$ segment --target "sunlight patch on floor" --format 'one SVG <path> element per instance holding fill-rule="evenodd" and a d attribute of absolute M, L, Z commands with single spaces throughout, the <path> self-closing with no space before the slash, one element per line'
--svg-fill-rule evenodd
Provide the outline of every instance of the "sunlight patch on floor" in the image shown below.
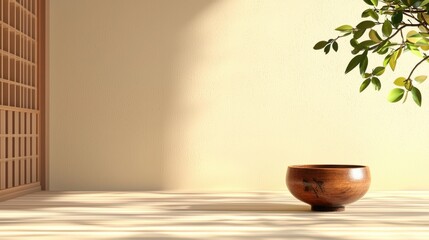
<path fill-rule="evenodd" d="M 293 239 L 303 240 L 315 238 L 325 240 L 378 240 L 389 239 L 425 240 L 429 239 L 429 192 L 380 192 L 368 193 L 366 197 L 347 207 L 345 212 L 327 213 L 310 212 L 309 207 L 283 192 L 211 193 L 131 192 L 40 192 L 0 203 L 0 239 L 137 239 L 148 238 L 156 240 L 211 239 L 270 239 L 274 240 Z"/>

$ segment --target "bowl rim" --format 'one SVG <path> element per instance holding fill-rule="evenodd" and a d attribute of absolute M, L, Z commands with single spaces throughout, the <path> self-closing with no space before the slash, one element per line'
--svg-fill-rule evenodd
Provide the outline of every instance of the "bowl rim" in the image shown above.
<path fill-rule="evenodd" d="M 332 170 L 351 169 L 362 169 L 367 168 L 369 167 L 364 165 L 344 164 L 306 164 L 304 165 L 292 165 L 288 166 L 288 168 L 295 169 L 315 169 Z"/>

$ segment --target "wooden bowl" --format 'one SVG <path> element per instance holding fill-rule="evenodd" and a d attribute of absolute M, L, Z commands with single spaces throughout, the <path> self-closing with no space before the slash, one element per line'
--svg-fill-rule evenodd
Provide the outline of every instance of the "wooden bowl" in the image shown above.
<path fill-rule="evenodd" d="M 344 211 L 344 205 L 354 202 L 363 197 L 368 190 L 370 185 L 370 172 L 368 166 L 352 165 L 297 165 L 288 167 L 286 178 L 286 183 L 289 190 L 296 198 L 311 205 L 312 211 Z"/>

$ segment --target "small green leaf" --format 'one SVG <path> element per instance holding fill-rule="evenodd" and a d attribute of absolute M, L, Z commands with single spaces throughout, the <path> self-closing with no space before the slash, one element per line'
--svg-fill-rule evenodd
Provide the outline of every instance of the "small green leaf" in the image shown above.
<path fill-rule="evenodd" d="M 429 0 L 423 0 L 425 1 L 421 2 L 420 6 L 424 6 L 428 4 L 429 2 Z"/>
<path fill-rule="evenodd" d="M 399 88 L 396 88 L 392 89 L 387 98 L 388 101 L 393 102 L 397 102 L 401 100 L 404 94 L 404 89 Z"/>
<path fill-rule="evenodd" d="M 371 0 L 362 0 L 369 5 L 371 5 L 372 7 L 373 4 Z"/>
<path fill-rule="evenodd" d="M 368 57 L 366 56 L 364 56 L 360 63 L 360 72 L 361 76 L 363 74 L 365 74 L 368 64 Z"/>
<path fill-rule="evenodd" d="M 371 81 L 375 88 L 375 90 L 379 91 L 381 88 L 381 84 L 380 80 L 376 77 L 372 77 Z"/>
<path fill-rule="evenodd" d="M 361 17 L 363 18 L 371 16 L 369 15 L 369 11 L 373 9 L 367 9 L 363 12 L 362 11 Z"/>
<path fill-rule="evenodd" d="M 364 78 L 368 78 L 372 76 L 373 75 L 369 73 L 366 73 L 362 74 L 363 79 Z"/>
<path fill-rule="evenodd" d="M 426 75 L 423 75 L 415 77 L 415 81 L 420 82 L 418 83 L 423 83 L 427 78 L 427 76 Z"/>
<path fill-rule="evenodd" d="M 361 29 L 353 32 L 353 37 L 354 39 L 358 39 L 364 34 L 366 29 Z"/>
<path fill-rule="evenodd" d="M 358 47 L 362 49 L 369 47 L 377 43 L 371 40 L 367 40 L 365 41 L 364 41 L 358 44 Z"/>
<path fill-rule="evenodd" d="M 413 0 L 413 4 L 411 5 L 415 8 L 418 8 L 422 2 L 421 0 Z"/>
<path fill-rule="evenodd" d="M 351 32 L 353 31 L 353 27 L 349 25 L 343 25 L 341 26 L 336 28 L 335 30 L 343 32 Z"/>
<path fill-rule="evenodd" d="M 330 50 L 331 45 L 326 45 L 326 47 L 324 49 L 325 54 L 328 54 Z"/>
<path fill-rule="evenodd" d="M 314 50 L 318 50 L 323 48 L 329 43 L 326 41 L 319 41 L 319 42 L 315 44 L 313 48 Z"/>
<path fill-rule="evenodd" d="M 405 82 L 404 87 L 409 91 L 411 91 L 413 87 L 412 82 L 410 79 L 409 79 L 405 80 Z"/>
<path fill-rule="evenodd" d="M 395 70 L 396 66 L 397 60 L 400 56 L 402 51 L 402 48 L 401 48 L 397 50 L 393 53 L 391 58 L 389 64 L 393 72 Z"/>
<path fill-rule="evenodd" d="M 358 65 L 359 65 L 362 59 L 362 55 L 358 55 L 354 57 L 349 63 L 347 67 L 345 72 L 346 74 L 352 70 Z"/>
<path fill-rule="evenodd" d="M 422 38 L 421 34 L 415 31 L 416 30 L 412 30 L 408 32 L 406 36 L 406 40 L 412 43 L 414 43 L 418 42 Z"/>
<path fill-rule="evenodd" d="M 364 81 L 362 83 L 360 87 L 360 92 L 362 92 L 367 88 L 371 81 L 371 79 L 369 78 Z"/>
<path fill-rule="evenodd" d="M 387 20 L 383 23 L 382 28 L 382 32 L 385 37 L 389 37 L 391 35 L 392 31 L 392 27 L 389 21 Z"/>
<path fill-rule="evenodd" d="M 379 19 L 379 15 L 372 9 L 368 9 L 364 11 L 361 16 L 363 18 L 371 16 L 373 19 L 377 21 Z"/>
<path fill-rule="evenodd" d="M 417 47 L 412 44 L 407 44 L 407 49 L 409 50 L 415 55 L 419 57 L 423 57 L 423 56 L 419 49 L 417 48 L 419 47 Z"/>
<path fill-rule="evenodd" d="M 420 90 L 415 87 L 414 86 L 411 90 L 411 91 L 413 98 L 413 99 L 418 106 L 421 106 L 422 102 L 422 98 Z"/>
<path fill-rule="evenodd" d="M 379 53 L 377 54 L 383 55 L 387 53 L 389 49 L 387 48 L 389 47 L 384 47 L 386 48 L 382 48 L 376 52 Z"/>
<path fill-rule="evenodd" d="M 372 74 L 378 76 L 382 75 L 385 71 L 385 67 L 378 66 L 380 67 L 376 67 L 372 72 Z"/>
<path fill-rule="evenodd" d="M 371 29 L 369 33 L 369 37 L 373 42 L 378 43 L 382 41 L 381 37 L 379 35 L 375 30 Z"/>
<path fill-rule="evenodd" d="M 391 19 L 391 22 L 393 26 L 395 26 L 396 29 L 402 21 L 403 19 L 403 13 L 400 11 L 399 11 L 394 14 L 393 15 Z"/>
<path fill-rule="evenodd" d="M 369 14 L 374 20 L 378 21 L 379 19 L 379 15 L 374 11 L 372 9 L 369 13 Z"/>
<path fill-rule="evenodd" d="M 393 54 L 390 54 L 386 56 L 383 62 L 383 66 L 386 67 L 387 65 L 387 63 L 388 65 L 391 59 L 392 55 Z"/>
<path fill-rule="evenodd" d="M 375 26 L 375 23 L 372 21 L 363 21 L 357 25 L 356 28 L 362 30 L 369 28 L 371 28 Z"/>
<path fill-rule="evenodd" d="M 355 39 L 353 37 L 350 41 L 350 44 L 352 47 L 356 47 L 358 45 L 358 41 Z"/>
<path fill-rule="evenodd" d="M 387 40 L 382 40 L 384 41 L 381 41 L 373 51 L 373 52 L 377 52 L 384 48 L 388 48 L 389 47 L 391 43 Z"/>
<path fill-rule="evenodd" d="M 397 77 L 399 78 L 395 79 L 394 84 L 401 87 L 405 86 L 405 84 L 406 78 L 404 77 Z"/>
<path fill-rule="evenodd" d="M 339 51 L 338 50 L 338 44 L 336 41 L 332 43 L 332 47 L 335 52 Z"/>
<path fill-rule="evenodd" d="M 379 5 L 378 4 L 378 0 L 371 0 L 372 4 L 375 6 Z"/>

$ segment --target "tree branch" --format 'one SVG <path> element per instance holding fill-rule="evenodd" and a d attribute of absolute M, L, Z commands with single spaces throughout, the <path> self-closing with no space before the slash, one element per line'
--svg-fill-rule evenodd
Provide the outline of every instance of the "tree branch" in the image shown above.
<path fill-rule="evenodd" d="M 411 77 L 413 73 L 419 65 L 425 61 L 425 60 L 429 59 L 429 55 L 427 56 L 426 56 L 420 61 L 416 64 L 410 73 L 408 77 L 408 79 L 412 80 L 411 79 Z"/>
<path fill-rule="evenodd" d="M 382 41 L 382 42 L 386 43 L 387 41 L 391 39 L 400 32 L 401 32 L 402 29 L 408 26 L 406 25 L 402 25 L 401 27 L 396 30 L 396 32 L 389 37 Z M 374 45 L 373 47 L 369 48 L 369 50 L 372 50 L 378 47 L 378 45 Z"/>

